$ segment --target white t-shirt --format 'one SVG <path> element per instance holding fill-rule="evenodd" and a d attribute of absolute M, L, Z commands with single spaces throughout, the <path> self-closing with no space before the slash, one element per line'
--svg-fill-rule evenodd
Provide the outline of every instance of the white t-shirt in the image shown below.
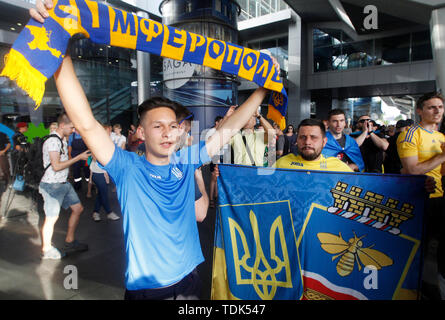
<path fill-rule="evenodd" d="M 90 165 L 90 170 L 94 173 L 98 173 L 102 174 L 107 172 L 106 171 L 100 168 L 98 165 L 96 160 L 92 160 L 91 164 Z"/>
<path fill-rule="evenodd" d="M 226 155 L 226 160 L 228 160 L 230 155 L 231 154 L 228 154 L 230 146 L 230 145 L 231 144 L 227 143 L 219 150 L 218 154 L 213 157 L 212 160 L 212 161 L 217 162 L 222 162 L 223 160 L 223 156 Z M 215 127 L 211 127 L 206 133 L 205 137 L 205 141 L 207 141 L 210 137 L 216 133 L 217 129 Z"/>
<path fill-rule="evenodd" d="M 118 145 L 117 146 L 122 148 L 122 145 L 125 145 L 126 141 L 126 137 L 125 136 L 121 134 L 122 135 L 117 135 L 116 133 L 112 132 L 110 135 L 111 138 L 114 144 Z"/>
<path fill-rule="evenodd" d="M 49 152 L 56 152 L 60 153 L 62 148 L 62 152 L 60 155 L 60 161 L 62 162 L 68 160 L 68 152 L 67 143 L 65 138 L 63 138 L 63 148 L 59 139 L 55 137 L 49 137 L 45 142 L 42 149 L 43 157 L 43 165 L 45 169 L 50 163 L 50 159 Z M 51 183 L 63 183 L 67 181 L 68 176 L 69 172 L 69 168 L 66 168 L 57 172 L 53 170 L 52 166 L 50 165 L 45 172 L 40 182 Z M 61 136 L 56 132 L 51 132 L 54 134 Z"/>

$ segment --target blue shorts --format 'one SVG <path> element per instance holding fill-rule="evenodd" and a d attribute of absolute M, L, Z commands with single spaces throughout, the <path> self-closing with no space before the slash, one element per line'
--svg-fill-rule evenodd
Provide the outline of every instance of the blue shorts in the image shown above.
<path fill-rule="evenodd" d="M 44 201 L 44 209 L 45 215 L 51 217 L 55 217 L 59 215 L 60 209 L 62 207 L 66 209 L 75 204 L 80 203 L 80 199 L 72 186 L 70 182 L 62 183 L 50 183 L 40 182 L 39 187 L 39 192 L 42 196 Z"/>

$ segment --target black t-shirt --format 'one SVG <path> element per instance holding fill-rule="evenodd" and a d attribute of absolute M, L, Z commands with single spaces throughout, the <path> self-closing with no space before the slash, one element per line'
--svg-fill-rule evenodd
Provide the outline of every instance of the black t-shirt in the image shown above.
<path fill-rule="evenodd" d="M 0 151 L 5 149 L 8 143 L 9 144 L 10 142 L 9 137 L 4 133 L 2 132 L 0 132 Z"/>
<path fill-rule="evenodd" d="M 382 172 L 383 158 L 383 150 L 376 146 L 371 138 L 372 137 L 367 137 L 360 148 L 364 162 L 365 166 L 365 172 L 369 172 L 380 173 Z M 380 133 L 375 133 L 379 138 L 384 138 L 384 135 Z"/>
<path fill-rule="evenodd" d="M 386 151 L 386 156 L 384 162 L 384 167 L 385 173 L 391 173 L 400 174 L 400 172 L 402 168 L 401 162 L 398 154 L 397 147 L 397 139 L 400 134 L 401 133 L 396 133 L 396 134 L 392 136 L 388 139 L 389 145 L 387 150 Z"/>
<path fill-rule="evenodd" d="M 22 133 L 18 131 L 13 135 L 12 140 L 13 138 L 13 144 L 14 148 L 18 145 L 25 146 L 27 144 L 27 140 L 26 136 Z"/>
<path fill-rule="evenodd" d="M 297 139 L 297 135 L 295 134 L 294 134 L 291 136 L 284 135 L 285 141 L 284 145 L 283 156 L 287 154 L 296 152 L 297 147 L 296 146 L 295 144 Z"/>
<path fill-rule="evenodd" d="M 348 163 L 353 163 L 349 157 L 344 152 L 340 152 L 339 154 L 338 152 L 337 158 L 344 162 L 345 163 L 350 164 Z M 340 146 L 344 149 L 346 144 L 346 138 L 345 134 L 342 134 L 341 138 L 337 139 L 336 140 Z"/>

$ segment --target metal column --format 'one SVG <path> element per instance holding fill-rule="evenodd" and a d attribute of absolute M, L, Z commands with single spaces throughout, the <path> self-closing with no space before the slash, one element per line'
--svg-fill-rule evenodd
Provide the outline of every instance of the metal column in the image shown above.
<path fill-rule="evenodd" d="M 436 88 L 444 94 L 445 86 L 445 8 L 440 8 L 432 11 L 430 23 L 431 39 L 432 48 L 435 67 L 436 75 Z"/>
<path fill-rule="evenodd" d="M 150 54 L 142 51 L 137 51 L 137 72 L 138 94 L 138 105 L 144 101 L 150 98 L 150 84 L 151 80 L 150 67 Z M 143 11 L 137 11 L 137 15 L 143 18 L 149 18 L 148 14 Z"/>

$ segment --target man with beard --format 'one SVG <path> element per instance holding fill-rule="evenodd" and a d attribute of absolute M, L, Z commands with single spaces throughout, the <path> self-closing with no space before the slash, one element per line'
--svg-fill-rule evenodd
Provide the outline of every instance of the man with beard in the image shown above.
<path fill-rule="evenodd" d="M 353 170 L 345 163 L 340 160 L 336 157 L 331 157 L 325 158 L 321 153 L 327 142 L 326 131 L 323 122 L 317 119 L 305 119 L 299 124 L 297 132 L 297 138 L 296 142 L 297 146 L 298 154 L 291 153 L 278 159 L 276 163 L 276 168 L 279 168 L 313 170 L 328 171 L 353 172 Z"/>

